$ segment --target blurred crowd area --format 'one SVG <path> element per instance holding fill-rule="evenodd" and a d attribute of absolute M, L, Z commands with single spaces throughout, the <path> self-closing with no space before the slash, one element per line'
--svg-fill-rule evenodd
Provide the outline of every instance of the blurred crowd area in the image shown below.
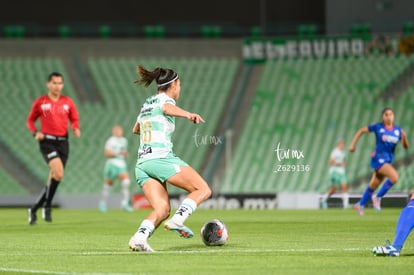
<path fill-rule="evenodd" d="M 402 54 L 406 55 L 410 55 L 414 53 L 414 34 L 409 35 L 405 35 L 398 33 L 396 34 L 381 34 L 373 35 L 371 40 L 367 42 L 366 47 L 366 55 L 380 55 L 385 54 L 390 56 Z"/>

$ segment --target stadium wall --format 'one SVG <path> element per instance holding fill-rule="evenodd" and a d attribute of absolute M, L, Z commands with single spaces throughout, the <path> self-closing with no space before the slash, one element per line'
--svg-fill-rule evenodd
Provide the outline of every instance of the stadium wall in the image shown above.
<path fill-rule="evenodd" d="M 31 39 L 29 40 L 0 40 L 0 57 L 70 57 L 77 55 L 84 57 L 133 57 L 146 56 L 169 57 L 228 57 L 241 58 L 242 43 L 243 39 L 222 39 L 218 40 L 212 39 L 112 39 L 108 40 L 102 39 Z"/>
<path fill-rule="evenodd" d="M 384 32 L 401 32 L 403 25 L 409 21 L 414 19 L 412 11 L 414 8 L 414 2 L 410 0 L 398 0 L 376 1 L 371 1 L 349 0 L 345 1 L 341 0 L 330 0 L 326 2 L 325 24 L 326 22 L 326 34 L 330 35 L 340 33 L 348 33 L 351 31 L 351 27 L 356 24 L 368 24 L 368 26 L 373 33 Z"/>
<path fill-rule="evenodd" d="M 165 25 L 167 37 L 173 29 L 178 29 L 175 33 L 185 34 L 190 30 L 194 29 L 200 32 L 200 26 L 208 24 L 218 25 L 238 35 L 243 34 L 240 29 L 247 29 L 253 26 L 265 26 L 275 28 L 283 27 L 295 33 L 295 26 L 303 22 L 311 22 L 323 26 L 324 14 L 324 0 L 309 1 L 305 0 L 283 1 L 271 1 L 267 0 L 253 1 L 221 0 L 197 1 L 186 0 L 176 1 L 169 1 L 159 0 L 155 8 L 152 1 L 137 1 L 125 0 L 113 2 L 108 0 L 102 1 L 93 0 L 87 1 L 74 0 L 66 3 L 60 3 L 59 16 L 54 13 L 50 12 L 50 8 L 56 5 L 55 1 L 47 0 L 39 1 L 16 0 L 3 2 L 0 11 L 0 25 L 15 24 L 26 26 L 26 36 L 58 35 L 58 26 L 63 25 L 78 29 L 78 33 L 88 36 L 98 36 L 99 25 L 107 25 L 124 33 L 129 31 L 137 35 L 143 35 L 142 28 L 146 25 Z"/>

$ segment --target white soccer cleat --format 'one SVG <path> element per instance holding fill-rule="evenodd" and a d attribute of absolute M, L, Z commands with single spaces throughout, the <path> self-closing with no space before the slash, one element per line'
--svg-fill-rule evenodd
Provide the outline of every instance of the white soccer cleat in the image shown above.
<path fill-rule="evenodd" d="M 104 213 L 107 212 L 107 205 L 105 203 L 101 202 L 99 205 L 99 208 L 100 212 Z"/>
<path fill-rule="evenodd" d="M 371 198 L 373 203 L 373 208 L 377 211 L 381 211 L 381 199 L 379 198 L 374 194 Z"/>
<path fill-rule="evenodd" d="M 133 208 L 131 207 L 129 203 L 125 203 L 121 205 L 122 210 L 123 210 L 127 212 L 133 212 Z"/>
<path fill-rule="evenodd" d="M 400 255 L 400 251 L 397 249 L 387 241 L 387 244 L 383 246 L 377 246 L 372 248 L 372 252 L 374 255 L 375 256 L 386 256 L 397 257 Z"/>
<path fill-rule="evenodd" d="M 192 238 L 194 235 L 192 231 L 187 227 L 183 225 L 179 225 L 170 220 L 166 222 L 164 226 L 166 230 L 168 230 L 176 232 L 180 237 L 187 238 Z"/>
<path fill-rule="evenodd" d="M 129 246 L 132 251 L 149 252 L 154 252 L 154 251 L 149 245 L 146 240 L 142 240 L 134 238 L 134 236 L 130 238 L 129 245 Z"/>
<path fill-rule="evenodd" d="M 364 214 L 364 207 L 362 206 L 358 203 L 357 203 L 353 205 L 353 208 L 357 211 L 360 216 L 363 216 Z"/>

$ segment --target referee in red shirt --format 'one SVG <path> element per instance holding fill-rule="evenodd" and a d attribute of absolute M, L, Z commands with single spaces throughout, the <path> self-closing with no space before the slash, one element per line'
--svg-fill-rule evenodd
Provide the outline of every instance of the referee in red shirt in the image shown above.
<path fill-rule="evenodd" d="M 52 222 L 51 211 L 51 204 L 59 183 L 62 179 L 64 174 L 64 168 L 69 154 L 68 131 L 68 122 L 70 121 L 72 128 L 74 137 L 80 137 L 79 115 L 76 106 L 70 97 L 62 95 L 62 90 L 64 86 L 64 82 L 63 75 L 57 72 L 52 72 L 48 77 L 47 82 L 48 94 L 38 97 L 33 103 L 26 122 L 27 127 L 39 143 L 40 152 L 41 152 L 50 169 L 48 181 L 44 189 L 32 207 L 28 208 L 29 222 L 30 226 L 36 224 L 37 218 L 36 213 L 38 208 L 43 207 L 42 217 L 46 222 Z M 36 127 L 35 122 L 40 117 L 40 132 Z"/>

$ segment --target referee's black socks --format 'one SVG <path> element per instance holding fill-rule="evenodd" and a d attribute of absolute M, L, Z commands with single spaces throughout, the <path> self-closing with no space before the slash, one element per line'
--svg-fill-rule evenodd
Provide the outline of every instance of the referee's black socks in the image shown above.
<path fill-rule="evenodd" d="M 49 186 L 47 188 L 46 197 L 45 202 L 46 200 L 45 208 L 50 208 L 52 203 L 52 201 L 58 187 L 58 184 L 61 182 L 56 180 L 52 178 L 51 178 Z"/>
<path fill-rule="evenodd" d="M 48 186 L 45 186 L 42 191 L 38 198 L 37 199 L 35 203 L 31 208 L 31 209 L 33 213 L 37 211 L 38 208 L 42 207 L 44 203 L 46 200 L 46 196 L 48 188 Z"/>

